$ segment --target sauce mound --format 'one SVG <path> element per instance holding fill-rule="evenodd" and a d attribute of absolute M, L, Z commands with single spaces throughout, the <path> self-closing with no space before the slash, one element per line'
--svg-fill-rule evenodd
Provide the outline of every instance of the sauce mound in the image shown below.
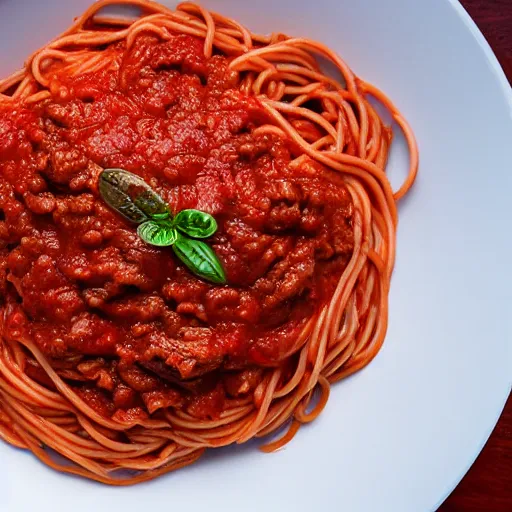
<path fill-rule="evenodd" d="M 268 121 L 258 100 L 239 92 L 239 76 L 228 68 L 229 59 L 220 55 L 204 58 L 202 40 L 178 35 L 163 43 L 150 36 L 140 36 L 128 51 L 122 43 L 107 49 L 112 66 L 70 79 L 56 68 L 50 87 L 54 98 L 32 105 L 13 104 L 0 106 L 0 306 L 5 313 L 3 337 L 31 337 L 61 376 L 100 413 L 120 419 L 145 415 L 166 407 L 184 408 L 196 417 L 216 417 L 226 398 L 244 396 L 260 382 L 262 367 L 275 365 L 288 356 L 308 320 L 328 301 L 353 251 L 352 201 L 339 176 L 308 159 L 293 160 L 300 154 L 290 141 L 253 130 Z M 212 214 L 220 225 L 217 233 L 208 240 L 226 270 L 227 286 L 215 286 L 194 277 L 175 257 L 171 249 L 148 246 L 137 236 L 135 227 L 109 208 L 98 195 L 98 176 L 103 168 L 119 167 L 139 175 L 167 201 L 173 214 L 190 207 Z M 34 361 L 25 372 L 47 385 L 44 373 Z"/>

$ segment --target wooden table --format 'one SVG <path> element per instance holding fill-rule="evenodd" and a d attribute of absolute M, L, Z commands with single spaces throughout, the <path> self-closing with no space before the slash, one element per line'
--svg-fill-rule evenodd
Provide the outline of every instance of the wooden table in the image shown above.
<path fill-rule="evenodd" d="M 452 494 L 439 509 L 438 512 L 512 512 L 512 397 L 511 395 L 497 426 L 487 444 L 468 473 Z M 510 82 L 512 83 L 512 0 L 461 0 L 461 2 L 472 17 L 490 44 L 499 60 Z"/>

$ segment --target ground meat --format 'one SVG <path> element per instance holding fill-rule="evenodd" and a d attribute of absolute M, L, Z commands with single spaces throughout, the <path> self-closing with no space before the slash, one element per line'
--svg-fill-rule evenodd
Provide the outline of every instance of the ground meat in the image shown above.
<path fill-rule="evenodd" d="M 141 397 L 147 410 L 151 414 L 159 409 L 171 407 L 180 407 L 183 405 L 184 401 L 182 394 L 177 390 L 173 389 L 162 389 L 157 391 L 151 391 L 146 393 L 142 393 Z"/>
<path fill-rule="evenodd" d="M 211 391 L 194 397 L 188 404 L 187 411 L 190 415 L 200 419 L 217 419 L 224 407 L 224 403 L 226 398 L 223 386 L 219 383 L 217 387 Z"/>
<path fill-rule="evenodd" d="M 157 390 L 159 387 L 159 383 L 157 378 L 145 372 L 135 365 L 128 365 L 122 364 L 118 366 L 118 372 L 123 382 L 132 389 L 138 392 L 146 393 Z"/>
<path fill-rule="evenodd" d="M 233 397 L 239 397 L 245 395 L 254 390 L 261 381 L 263 373 L 264 372 L 261 368 L 247 369 L 239 372 L 227 373 L 223 376 L 223 382 L 227 394 Z"/>
<path fill-rule="evenodd" d="M 52 193 L 48 192 L 42 192 L 41 194 L 35 195 L 30 192 L 26 192 L 23 197 L 23 198 L 28 209 L 34 213 L 40 215 L 52 213 L 56 206 L 56 202 L 55 198 Z"/>
<path fill-rule="evenodd" d="M 59 371 L 96 410 L 124 421 L 134 421 L 163 408 L 182 407 L 197 418 L 216 417 L 227 396 L 240 397 L 253 390 L 262 374 L 256 365 L 274 365 L 286 356 L 307 319 L 327 301 L 353 250 L 351 195 L 339 177 L 308 158 L 293 162 L 290 142 L 279 137 L 253 133 L 254 128 L 268 121 L 259 101 L 238 91 L 238 74 L 228 69 L 229 59 L 220 55 L 204 58 L 202 40 L 181 34 L 163 42 L 151 35 L 139 35 L 127 52 L 123 43 L 107 48 L 114 66 L 99 72 L 71 78 L 55 74 L 55 83 L 65 94 L 31 105 L 0 106 L 0 305 L 11 312 L 7 324 L 15 331 L 30 335 L 49 358 L 72 363 Z M 185 208 L 195 208 L 214 215 L 220 228 L 208 241 L 226 269 L 227 285 L 217 286 L 194 277 L 174 255 L 171 248 L 149 246 L 136 235 L 136 227 L 110 209 L 98 195 L 98 175 L 105 167 L 121 167 L 139 175 L 165 199 L 174 214 Z M 310 140 L 318 136 L 312 123 L 301 121 L 298 127 Z"/>

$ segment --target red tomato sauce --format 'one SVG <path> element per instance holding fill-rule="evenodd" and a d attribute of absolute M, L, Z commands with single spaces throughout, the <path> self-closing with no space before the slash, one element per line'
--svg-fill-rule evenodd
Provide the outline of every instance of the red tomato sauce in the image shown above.
<path fill-rule="evenodd" d="M 312 161 L 293 162 L 298 153 L 288 140 L 252 132 L 267 121 L 259 101 L 238 91 L 239 76 L 228 68 L 229 59 L 220 55 L 204 58 L 201 40 L 179 35 L 164 43 L 150 36 L 140 36 L 128 51 L 121 44 L 107 50 L 115 65 L 107 70 L 70 78 L 56 72 L 52 84 L 53 98 L 28 107 L 20 104 L 0 107 L 0 301 L 8 316 L 3 335 L 31 337 L 63 376 L 89 404 L 105 415 L 123 418 L 146 415 L 165 407 L 184 407 L 197 417 L 213 417 L 221 410 L 226 396 L 242 396 L 254 389 L 262 375 L 259 366 L 275 365 L 287 355 L 307 321 L 329 299 L 353 251 L 352 201 L 340 178 Z M 176 258 L 171 249 L 149 246 L 137 236 L 135 227 L 112 210 L 99 197 L 97 184 L 100 171 L 109 167 L 120 167 L 139 175 L 167 201 L 173 214 L 189 207 L 213 214 L 220 228 L 209 241 L 225 268 L 228 284 L 219 287 L 196 278 Z M 36 363 L 27 370 L 34 378 L 47 383 Z"/>

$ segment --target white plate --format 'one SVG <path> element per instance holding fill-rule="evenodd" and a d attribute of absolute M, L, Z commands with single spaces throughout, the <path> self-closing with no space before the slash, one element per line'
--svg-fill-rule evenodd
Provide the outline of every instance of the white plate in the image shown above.
<path fill-rule="evenodd" d="M 373 363 L 355 376 L 335 386 L 326 410 L 312 426 L 302 429 L 285 450 L 269 456 L 259 453 L 254 444 L 210 453 L 196 465 L 136 488 L 116 489 L 59 474 L 41 465 L 31 454 L 0 445 L 0 510 L 7 512 L 88 512 L 162 510 L 243 512 L 323 510 L 413 512 L 433 511 L 457 484 L 486 441 L 502 409 L 511 386 L 512 239 L 512 91 L 487 44 L 458 2 L 446 0 L 415 1 L 399 0 L 253 0 L 211 0 L 203 3 L 244 23 L 257 32 L 279 31 L 316 38 L 336 49 L 361 76 L 379 86 L 390 95 L 414 127 L 421 149 L 421 170 L 415 188 L 401 205 L 397 265 L 392 284 L 389 331 L 384 347 Z M 29 53 L 61 31 L 89 4 L 89 0 L 3 0 L 0 4 L 1 75 L 14 71 Z M 393 178 L 396 183 L 405 165 L 400 139 L 393 153 Z"/>

